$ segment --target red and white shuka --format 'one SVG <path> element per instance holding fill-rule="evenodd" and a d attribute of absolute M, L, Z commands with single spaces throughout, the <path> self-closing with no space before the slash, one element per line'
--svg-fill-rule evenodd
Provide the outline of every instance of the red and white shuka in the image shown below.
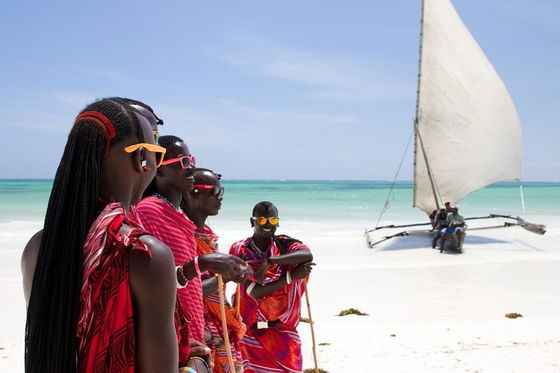
<path fill-rule="evenodd" d="M 155 197 L 147 197 L 138 204 L 135 210 L 141 224 L 155 237 L 167 245 L 172 250 L 177 266 L 193 260 L 197 254 L 197 246 L 194 237 L 196 226 L 184 213 L 177 210 L 165 200 Z M 204 317 L 202 294 L 201 277 L 197 276 L 188 282 L 185 288 L 177 290 L 179 299 L 183 308 L 189 317 L 189 337 L 203 343 Z"/>
<path fill-rule="evenodd" d="M 241 306 L 241 315 L 247 327 L 247 332 L 240 342 L 242 353 L 245 360 L 245 373 L 281 373 L 285 372 L 294 373 L 301 372 L 302 368 L 301 342 L 296 328 L 300 320 L 301 298 L 304 293 L 307 279 L 294 279 L 291 284 L 287 284 L 273 293 L 259 298 L 254 298 L 247 294 L 247 288 L 253 282 L 257 281 L 251 276 L 248 282 L 240 286 Z M 304 243 L 284 235 L 271 239 L 268 249 L 262 253 L 252 247 L 252 237 L 234 243 L 230 250 L 230 254 L 237 256 L 244 260 L 256 271 L 264 259 L 301 250 L 310 250 Z M 281 278 L 287 271 L 291 271 L 296 266 L 271 264 L 265 274 L 265 283 L 274 282 Z M 254 326 L 258 321 L 265 322 L 271 322 L 269 328 L 259 329 Z"/>

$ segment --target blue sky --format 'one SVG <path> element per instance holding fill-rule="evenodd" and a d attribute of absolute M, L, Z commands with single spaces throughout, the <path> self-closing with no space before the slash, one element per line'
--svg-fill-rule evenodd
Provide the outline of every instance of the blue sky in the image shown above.
<path fill-rule="evenodd" d="M 166 123 L 161 133 L 182 136 L 198 159 L 199 165 L 215 169 L 230 179 L 392 179 L 408 140 L 414 113 L 420 5 L 417 0 L 351 1 L 182 1 L 27 1 L 3 3 L 0 25 L 2 52 L 0 60 L 0 125 L 5 139 L 0 154 L 5 161 L 0 167 L 0 178 L 53 178 L 72 120 L 83 106 L 97 98 L 116 95 L 137 98 L 153 106 Z M 559 0 L 454 0 L 454 6 L 503 79 L 516 103 L 524 133 L 524 180 L 560 181 L 560 4 Z M 412 179 L 410 152 L 399 178 Z"/>

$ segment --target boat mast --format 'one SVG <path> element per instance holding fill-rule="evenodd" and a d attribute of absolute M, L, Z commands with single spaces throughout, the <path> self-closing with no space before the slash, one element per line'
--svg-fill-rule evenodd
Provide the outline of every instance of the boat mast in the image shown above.
<path fill-rule="evenodd" d="M 422 72 L 422 62 L 423 48 L 424 30 L 425 0 L 421 0 L 420 36 L 419 47 L 418 69 L 417 84 L 417 92 L 414 125 L 414 175 L 413 206 L 416 206 L 416 192 L 417 168 L 418 144 L 420 141 L 420 146 L 426 166 L 434 197 L 438 211 L 440 207 L 435 185 L 421 137 L 419 131 L 419 113 L 420 95 Z"/>

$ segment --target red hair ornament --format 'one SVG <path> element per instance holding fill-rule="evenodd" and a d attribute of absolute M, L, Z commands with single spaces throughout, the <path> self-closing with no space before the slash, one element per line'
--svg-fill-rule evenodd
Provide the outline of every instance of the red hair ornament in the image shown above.
<path fill-rule="evenodd" d="M 116 133 L 115 129 L 111 121 L 103 114 L 99 112 L 95 111 L 87 111 L 80 114 L 75 120 L 75 124 L 82 120 L 89 120 L 94 122 L 98 124 L 102 127 L 107 141 L 106 145 L 106 149 L 104 155 L 108 153 L 109 144 L 111 140 L 115 137 Z"/>

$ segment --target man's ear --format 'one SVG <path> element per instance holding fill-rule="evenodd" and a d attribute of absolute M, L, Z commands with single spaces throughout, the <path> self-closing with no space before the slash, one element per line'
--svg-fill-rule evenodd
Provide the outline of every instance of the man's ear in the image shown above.
<path fill-rule="evenodd" d="M 254 227 L 254 220 L 251 216 L 250 221 L 251 227 Z"/>
<path fill-rule="evenodd" d="M 134 167 L 135 170 L 141 173 L 143 173 L 145 169 L 143 168 L 146 167 L 146 158 L 145 149 L 138 149 L 138 150 L 132 153 L 132 159 Z"/>

